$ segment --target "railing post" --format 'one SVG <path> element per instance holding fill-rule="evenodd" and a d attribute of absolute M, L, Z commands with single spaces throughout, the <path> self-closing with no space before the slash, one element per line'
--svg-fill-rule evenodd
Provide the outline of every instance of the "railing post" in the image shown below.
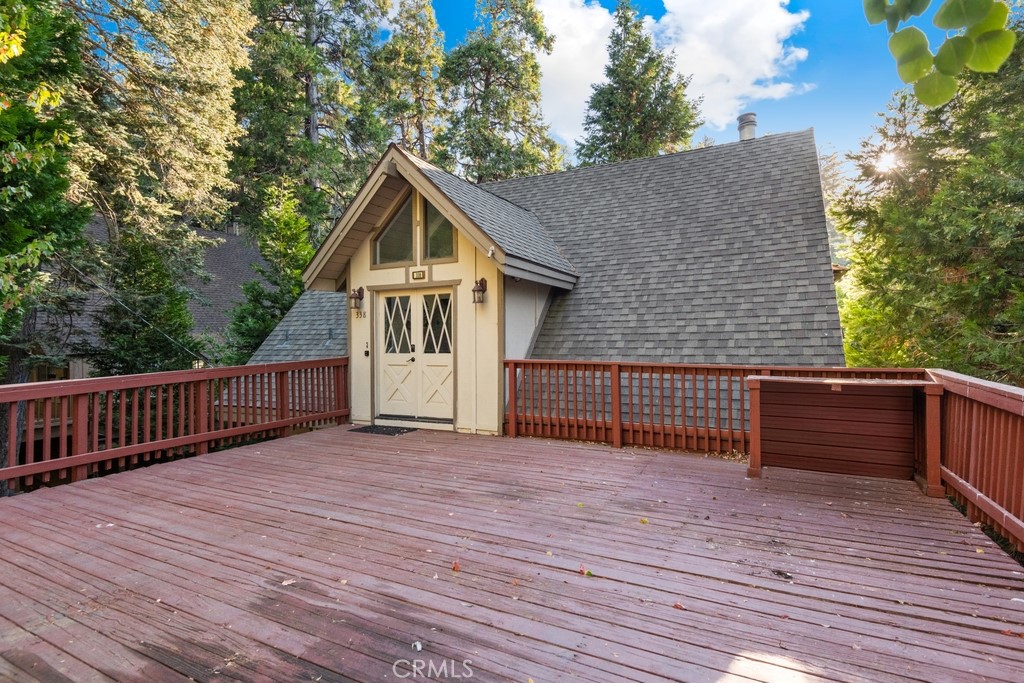
<path fill-rule="evenodd" d="M 619 364 L 611 364 L 611 397 L 612 407 L 612 444 L 614 448 L 622 448 L 623 444 L 622 414 L 621 403 L 621 372 Z"/>
<path fill-rule="evenodd" d="M 750 422 L 751 430 L 749 463 L 747 474 L 748 478 L 761 478 L 761 449 L 760 380 L 755 380 L 746 381 L 749 390 L 750 410 Z"/>
<path fill-rule="evenodd" d="M 348 366 L 340 363 L 334 367 L 334 388 L 335 410 L 342 411 L 348 407 L 348 389 L 347 374 Z M 336 424 L 341 425 L 348 422 L 348 415 L 339 415 L 335 420 Z"/>
<path fill-rule="evenodd" d="M 925 471 L 920 484 L 925 494 L 931 497 L 943 497 L 945 493 L 941 477 L 941 401 L 944 390 L 942 384 L 929 384 L 924 387 L 926 403 L 925 408 Z"/>
<path fill-rule="evenodd" d="M 508 421 L 509 424 L 508 429 L 507 436 L 511 438 L 516 438 L 518 434 L 517 421 L 518 423 L 517 402 L 517 374 L 515 362 L 508 362 L 508 380 L 507 378 L 508 387 L 507 391 L 508 395 L 509 416 Z"/>
<path fill-rule="evenodd" d="M 74 397 L 71 455 L 79 455 L 87 453 L 89 448 L 88 429 L 89 417 L 88 419 L 89 394 L 79 394 Z M 71 468 L 71 481 L 74 482 L 86 480 L 88 476 L 88 465 L 82 465 Z"/>
<path fill-rule="evenodd" d="M 194 423 L 197 435 L 205 436 L 210 432 L 209 409 L 209 397 L 210 387 L 208 379 L 204 379 L 196 383 L 196 387 L 197 395 L 194 409 L 196 413 Z M 209 445 L 209 440 L 205 438 L 196 444 L 196 455 L 202 455 L 208 453 Z M 149 388 L 146 386 L 147 400 Z"/>
<path fill-rule="evenodd" d="M 286 420 L 290 418 L 289 402 L 288 379 L 288 371 L 279 371 L 274 374 L 275 380 L 275 415 L 277 420 Z M 278 436 L 282 438 L 290 436 L 291 432 L 291 427 L 287 425 L 278 429 Z"/>

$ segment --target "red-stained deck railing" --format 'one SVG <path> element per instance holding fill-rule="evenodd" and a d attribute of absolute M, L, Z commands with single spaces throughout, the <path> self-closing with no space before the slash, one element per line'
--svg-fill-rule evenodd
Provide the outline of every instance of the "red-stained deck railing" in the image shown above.
<path fill-rule="evenodd" d="M 254 439 L 288 435 L 293 428 L 310 428 L 345 421 L 348 415 L 348 358 L 206 369 L 42 383 L 0 386 L 0 419 L 6 423 L 7 440 L 0 448 L 6 456 L 6 467 L 0 468 L 0 481 L 6 481 L 11 490 L 24 490 L 148 463 L 207 452 L 211 448 L 223 448 Z"/>
<path fill-rule="evenodd" d="M 506 435 L 605 442 L 617 446 L 635 446 L 721 452 L 750 450 L 752 433 L 760 428 L 752 419 L 749 389 L 745 379 L 751 376 L 771 377 L 830 378 L 853 380 L 911 380 L 923 384 L 915 411 L 916 472 L 923 489 L 931 495 L 947 494 L 966 506 L 970 519 L 989 525 L 1024 551 L 1024 390 L 941 370 L 676 365 L 660 364 L 518 360 L 506 362 L 508 400 L 505 418 Z"/>
<path fill-rule="evenodd" d="M 509 395 L 505 416 L 506 434 L 603 442 L 619 446 L 627 445 L 720 452 L 747 451 L 750 443 L 750 403 L 745 378 L 751 375 L 770 375 L 875 379 L 926 379 L 924 369 L 883 369 L 700 365 L 513 360 L 505 362 Z"/>
<path fill-rule="evenodd" d="M 942 459 L 941 474 L 948 494 L 965 506 L 970 519 L 993 527 L 996 532 L 1012 540 L 1018 549 L 1024 551 L 1024 389 L 994 383 L 947 371 L 935 370 L 929 372 L 933 380 L 943 386 L 943 399 L 940 426 Z"/>

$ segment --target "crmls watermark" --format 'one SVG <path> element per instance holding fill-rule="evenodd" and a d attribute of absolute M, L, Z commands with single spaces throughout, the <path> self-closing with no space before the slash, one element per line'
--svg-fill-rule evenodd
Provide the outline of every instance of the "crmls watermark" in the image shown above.
<path fill-rule="evenodd" d="M 416 659 L 411 660 L 401 659 L 394 662 L 392 669 L 395 676 L 401 679 L 432 678 L 469 679 L 473 677 L 472 661 L 468 659 L 460 661 L 452 660 L 443 660 L 439 663 L 432 660 Z"/>

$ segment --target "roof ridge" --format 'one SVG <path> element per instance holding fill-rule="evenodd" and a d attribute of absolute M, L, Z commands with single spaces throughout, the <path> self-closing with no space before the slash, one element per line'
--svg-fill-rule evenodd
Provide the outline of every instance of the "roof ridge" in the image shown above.
<path fill-rule="evenodd" d="M 412 159 L 416 163 L 424 164 L 434 169 L 470 186 L 481 190 L 500 201 L 515 207 L 520 210 L 530 214 L 537 218 L 535 213 L 531 210 L 524 207 L 486 189 L 484 185 L 503 181 L 494 181 L 491 183 L 474 183 L 464 178 L 446 170 L 422 158 L 398 144 L 395 144 L 396 149 Z"/>
<path fill-rule="evenodd" d="M 814 129 L 812 127 L 796 131 L 767 134 L 751 140 L 739 140 L 697 148 L 693 148 L 670 153 L 629 159 L 586 166 L 580 166 L 573 168 L 541 174 L 504 179 L 477 185 L 478 187 L 489 186 L 497 186 L 542 178 L 547 178 L 575 173 L 593 172 L 597 170 L 655 161 L 689 155 L 706 154 L 714 150 L 719 151 L 741 145 L 759 144 L 765 141 L 793 137 L 803 136 L 809 133 L 813 136 Z"/>

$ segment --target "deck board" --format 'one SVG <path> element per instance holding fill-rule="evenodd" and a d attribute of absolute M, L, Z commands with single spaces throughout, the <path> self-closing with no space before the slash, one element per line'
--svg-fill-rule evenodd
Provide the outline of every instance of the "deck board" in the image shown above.
<path fill-rule="evenodd" d="M 909 482 L 867 479 L 768 468 L 762 480 L 746 480 L 740 464 L 685 454 L 533 439 L 505 439 L 423 431 L 392 437 L 353 433 L 343 426 L 0 500 L 0 678 L 15 680 L 175 681 L 395 681 L 394 661 L 420 659 L 449 667 L 439 680 L 467 680 L 460 663 L 468 658 L 475 680 L 700 681 L 1012 681 L 1024 666 L 1023 570 L 943 500 L 927 499 Z"/>

